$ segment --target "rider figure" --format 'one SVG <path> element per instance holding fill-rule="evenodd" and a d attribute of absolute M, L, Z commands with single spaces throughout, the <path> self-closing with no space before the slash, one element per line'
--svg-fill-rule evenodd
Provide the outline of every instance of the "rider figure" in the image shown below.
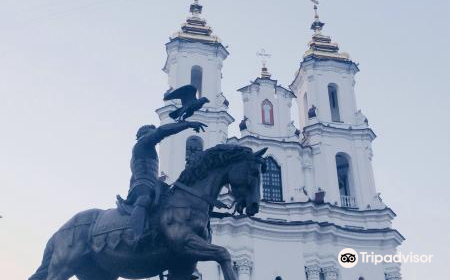
<path fill-rule="evenodd" d="M 131 216 L 131 226 L 134 232 L 135 240 L 138 241 L 142 238 L 144 231 L 146 216 L 150 209 L 158 204 L 161 191 L 160 182 L 158 179 L 158 171 L 159 165 L 158 156 L 155 147 L 160 141 L 167 137 L 178 133 L 189 128 L 193 128 L 197 133 L 204 130 L 205 124 L 198 122 L 181 121 L 177 123 L 165 124 L 157 128 L 153 125 L 146 125 L 141 127 L 136 134 L 137 142 L 134 146 L 132 152 L 132 156 L 130 165 L 132 173 L 130 181 L 130 187 L 127 198 L 125 202 L 134 206 Z"/>

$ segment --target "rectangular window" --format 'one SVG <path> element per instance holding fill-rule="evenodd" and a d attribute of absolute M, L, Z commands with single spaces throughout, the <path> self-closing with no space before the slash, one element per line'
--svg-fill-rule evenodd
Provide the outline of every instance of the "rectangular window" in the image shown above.
<path fill-rule="evenodd" d="M 329 102 L 330 104 L 331 118 L 332 122 L 341 122 L 340 118 L 339 107 L 338 97 L 337 86 L 333 84 L 330 84 L 328 87 Z"/>

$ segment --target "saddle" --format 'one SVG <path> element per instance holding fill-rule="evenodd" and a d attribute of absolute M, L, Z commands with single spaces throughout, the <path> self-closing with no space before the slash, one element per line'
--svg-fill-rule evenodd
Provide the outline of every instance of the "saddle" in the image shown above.
<path fill-rule="evenodd" d="M 132 212 L 134 208 L 134 205 L 127 203 L 128 202 L 119 195 L 117 195 L 116 198 L 116 205 L 121 214 L 126 215 L 131 215 Z M 158 183 L 161 190 L 161 197 L 165 195 L 169 191 L 170 187 L 171 186 L 164 182 L 159 180 Z"/>
<path fill-rule="evenodd" d="M 118 209 L 110 209 L 101 213 L 98 217 L 96 221 L 91 230 L 92 249 L 97 253 L 103 250 L 106 246 L 111 249 L 115 249 L 121 242 L 121 241 L 125 242 L 128 246 L 133 246 L 134 242 L 135 242 L 133 230 L 131 229 L 130 222 L 130 216 L 121 214 Z"/>
<path fill-rule="evenodd" d="M 122 241 L 131 247 L 135 246 L 135 242 L 134 233 L 131 227 L 131 214 L 134 208 L 134 205 L 129 204 L 118 194 L 116 203 L 117 207 L 116 209 L 109 209 L 99 214 L 98 218 L 93 226 L 91 231 L 92 249 L 97 253 L 101 251 L 106 247 L 114 250 Z M 143 246 L 158 247 L 157 237 L 158 239 L 158 223 L 159 219 L 157 214 L 157 209 L 153 209 L 152 213 L 148 215 L 142 240 Z M 169 186 L 161 181 L 162 188 L 162 197 L 169 190 Z"/>

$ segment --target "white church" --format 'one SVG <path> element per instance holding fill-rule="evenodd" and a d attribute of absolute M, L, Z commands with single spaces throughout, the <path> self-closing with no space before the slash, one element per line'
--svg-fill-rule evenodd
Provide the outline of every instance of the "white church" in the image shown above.
<path fill-rule="evenodd" d="M 186 131 L 164 140 L 160 146 L 160 171 L 168 183 L 174 182 L 185 167 L 185 161 L 192 153 L 224 143 L 238 144 L 257 150 L 267 146 L 268 171 L 262 177 L 260 213 L 253 218 L 244 216 L 212 219 L 213 243 L 226 247 L 231 253 L 240 280 L 401 280 L 400 265 L 396 263 L 373 264 L 360 262 L 352 269 L 342 268 L 336 259 L 343 248 L 352 248 L 357 251 L 379 254 L 395 254 L 404 237 L 392 227 L 392 221 L 396 214 L 382 202 L 376 189 L 371 161 L 373 154 L 371 144 L 376 136 L 369 126 L 366 118 L 357 107 L 354 86 L 358 65 L 339 49 L 338 44 L 322 33 L 323 24 L 316 13 L 311 27 L 313 34 L 289 89 L 279 85 L 264 65 L 259 78 L 237 90 L 241 94 L 245 119 L 236 121 L 228 112 L 228 102 L 221 89 L 223 62 L 230 54 L 202 17 L 202 6 L 195 0 L 190 7 L 191 14 L 166 45 L 167 59 L 163 69 L 168 75 L 169 91 L 187 84 L 196 85 L 199 95 L 207 97 L 211 102 L 189 119 L 209 125 L 205 134 Z M 217 263 L 199 263 L 199 276 L 205 280 L 218 280 L 223 279 Z M 162 125 L 173 121 L 168 115 L 178 105 L 173 101 L 168 101 L 157 111 Z M 299 128 L 295 127 L 291 115 L 291 106 L 297 103 Z M 240 137 L 228 137 L 228 126 L 239 125 Z M 223 198 L 226 202 L 230 197 L 224 192 Z"/>

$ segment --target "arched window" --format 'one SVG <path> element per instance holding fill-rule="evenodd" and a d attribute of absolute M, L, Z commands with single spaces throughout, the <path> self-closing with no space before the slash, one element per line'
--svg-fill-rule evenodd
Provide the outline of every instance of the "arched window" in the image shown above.
<path fill-rule="evenodd" d="M 188 161 L 190 157 L 199 152 L 203 151 L 203 141 L 200 137 L 196 136 L 190 136 L 186 141 L 186 154 L 185 158 L 187 162 Z"/>
<path fill-rule="evenodd" d="M 191 68 L 191 85 L 195 86 L 197 88 L 199 97 L 201 97 L 202 93 L 202 88 L 203 72 L 202 67 L 196 65 Z"/>
<path fill-rule="evenodd" d="M 268 125 L 273 125 L 274 123 L 273 104 L 268 100 L 267 99 L 263 101 L 261 106 L 262 116 L 262 123 Z"/>
<path fill-rule="evenodd" d="M 341 198 L 341 206 L 346 207 L 352 208 L 356 208 L 356 203 L 355 198 L 352 193 L 351 186 L 351 178 L 350 161 L 350 157 L 343 153 L 338 153 L 336 156 L 336 165 L 339 191 Z"/>
<path fill-rule="evenodd" d="M 266 160 L 267 167 L 267 171 L 263 175 L 263 199 L 269 201 L 273 201 L 278 202 L 282 201 L 282 190 L 281 171 L 280 167 L 272 157 L 267 157 Z"/>
<path fill-rule="evenodd" d="M 331 118 L 332 122 L 341 122 L 340 117 L 339 109 L 338 94 L 338 89 L 336 84 L 329 84 L 328 86 L 329 104 L 330 102 Z"/>

